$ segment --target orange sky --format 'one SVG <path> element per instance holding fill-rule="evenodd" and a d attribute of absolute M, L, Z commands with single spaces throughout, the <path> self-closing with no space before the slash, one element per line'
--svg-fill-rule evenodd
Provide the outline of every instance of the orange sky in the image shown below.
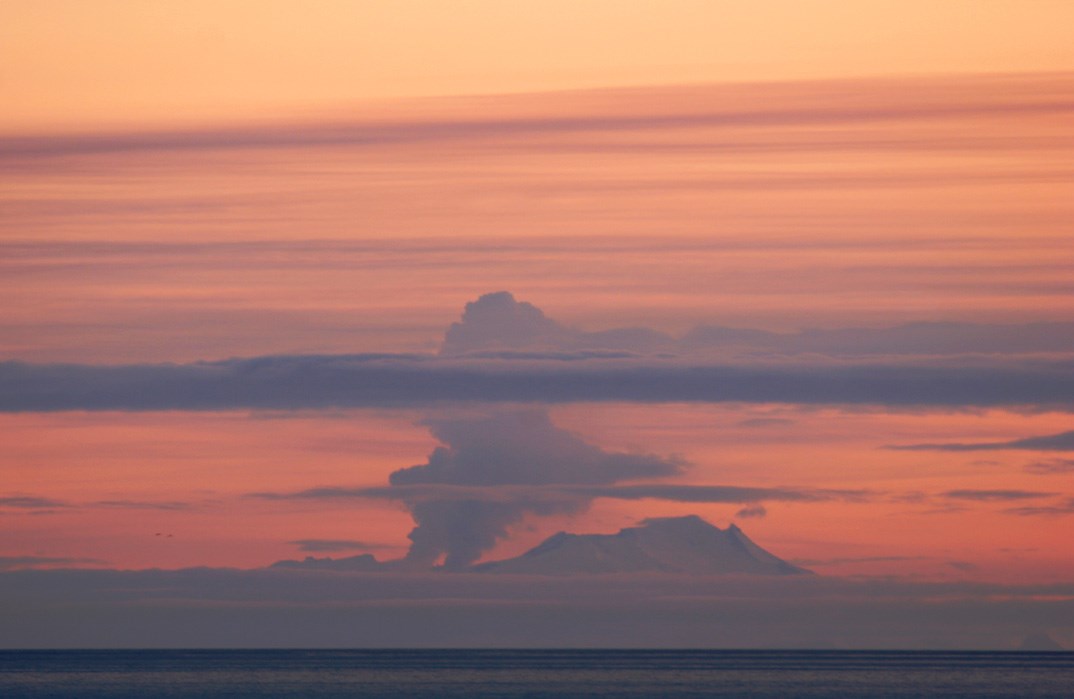
<path fill-rule="evenodd" d="M 1071 70 L 1074 65 L 1068 29 L 1074 22 L 1074 6 L 1064 0 L 855 0 L 765 0 L 758 2 L 695 0 L 541 0 L 487 0 L 384 2 L 261 0 L 145 0 L 9 0 L 0 5 L 0 90 L 5 95 L 0 131 L 83 130 L 106 124 L 143 127 L 148 123 L 260 119 L 331 110 L 385 98 L 711 81 L 747 81 L 903 74 Z"/>
<path fill-rule="evenodd" d="M 131 142 L 129 135 L 31 141 L 29 151 L 0 149 L 0 166 L 8 175 L 0 192 L 1 292 L 14 302 L 0 309 L 1 357 L 65 361 L 195 360 L 270 352 L 429 351 L 465 303 L 488 291 L 508 289 L 566 323 L 594 329 L 637 324 L 680 333 L 701 322 L 778 330 L 923 321 L 1025 322 L 1067 319 L 1074 311 L 1068 283 L 1074 248 L 1064 245 L 1074 213 L 1074 136 L 1069 127 L 1074 74 L 818 81 L 624 89 L 422 101 L 375 118 L 291 126 L 153 132 Z"/>
<path fill-rule="evenodd" d="M 0 361 L 88 364 L 185 362 L 288 353 L 435 352 L 447 326 L 480 294 L 507 288 L 567 325 L 588 330 L 638 326 L 679 334 L 702 323 L 788 332 L 811 327 L 881 327 L 927 320 L 1007 324 L 1074 320 L 1072 217 L 1073 3 L 1062 0 L 705 2 L 596 0 L 413 2 L 9 2 L 0 3 L 0 176 Z M 391 471 L 423 462 L 436 443 L 415 408 L 329 412 L 32 412 L 0 415 L 2 497 L 0 554 L 93 559 L 115 566 L 262 565 L 296 554 L 293 539 L 358 539 L 383 558 L 402 554 L 412 518 L 393 502 L 315 505 L 258 501 L 248 493 L 340 485 L 382 485 Z M 1055 454 L 891 452 L 887 443 L 1004 440 L 1069 431 L 1069 414 L 1049 408 L 920 410 L 786 406 L 584 404 L 553 408 L 555 421 L 601 447 L 680 455 L 696 465 L 681 479 L 698 484 L 873 488 L 889 493 L 878 503 L 772 504 L 766 517 L 742 523 L 760 544 L 824 571 L 991 579 L 1071 580 L 1070 515 L 1020 516 L 991 501 L 951 506 L 940 493 L 965 487 L 1048 492 L 1049 502 L 1074 493 L 1074 472 L 1030 473 L 1025 466 Z M 528 521 L 491 555 L 516 554 L 558 528 L 610 532 L 646 516 L 699 511 L 722 526 L 737 507 L 599 500 L 588 513 Z M 764 431 L 745 429 L 742 420 L 772 417 Z M 17 504 L 34 497 L 56 501 L 36 508 Z M 832 559 L 880 559 L 846 568 Z M 177 534 L 162 549 L 157 531 Z"/>
<path fill-rule="evenodd" d="M 693 464 L 680 482 L 869 490 L 883 495 L 862 503 L 768 503 L 763 519 L 735 518 L 742 506 L 599 500 L 584 515 L 534 518 L 488 555 L 492 559 L 519 554 L 559 530 L 612 533 L 644 517 L 700 514 L 721 527 L 736 521 L 758 541 L 785 558 L 810 560 L 810 566 L 825 574 L 892 574 L 940 579 L 980 578 L 1011 583 L 1069 580 L 1074 573 L 1065 518 L 1018 516 L 1004 511 L 1014 505 L 1047 502 L 1048 497 L 1013 503 L 952 501 L 941 493 L 960 488 L 1069 492 L 1072 474 L 1035 474 L 1022 469 L 1042 455 L 1022 452 L 946 454 L 884 451 L 884 444 L 947 440 L 952 435 L 984 442 L 1032 432 L 1057 432 L 1069 427 L 1069 416 L 1060 412 L 1029 416 L 1006 412 L 887 414 L 881 411 L 803 410 L 788 405 L 746 406 L 665 405 L 660 407 L 601 404 L 554 409 L 557 423 L 608 449 L 680 454 Z M 422 411 L 313 413 L 119 413 L 0 416 L 0 440 L 9 445 L 4 461 L 6 493 L 44 493 L 61 504 L 28 510 L 4 509 L 5 553 L 95 558 L 117 567 L 173 567 L 203 565 L 254 567 L 301 555 L 292 541 L 305 539 L 358 540 L 382 560 L 405 554 L 410 517 L 400 505 L 375 500 L 270 502 L 247 497 L 254 492 L 291 492 L 324 485 L 380 486 L 392 471 L 423 462 L 436 443 L 418 422 Z M 772 420 L 770 427 L 747 422 L 756 418 Z M 175 535 L 162 542 L 156 532 Z"/>

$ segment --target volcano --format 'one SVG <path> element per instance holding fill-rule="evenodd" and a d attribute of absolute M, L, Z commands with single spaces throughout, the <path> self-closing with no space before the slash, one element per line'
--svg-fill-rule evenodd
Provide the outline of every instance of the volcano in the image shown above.
<path fill-rule="evenodd" d="M 812 574 L 807 570 L 793 565 L 766 551 L 748 538 L 743 531 L 733 524 L 723 530 L 694 515 L 684 517 L 647 519 L 635 527 L 626 528 L 610 535 L 557 533 L 527 552 L 515 558 L 484 563 L 473 567 L 474 572 L 563 576 L 582 574 L 656 572 L 702 575 L 735 573 L 765 575 Z"/>

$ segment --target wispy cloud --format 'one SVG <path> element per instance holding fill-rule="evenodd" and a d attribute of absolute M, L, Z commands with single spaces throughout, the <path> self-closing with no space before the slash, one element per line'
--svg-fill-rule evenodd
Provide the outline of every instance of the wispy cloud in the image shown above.
<path fill-rule="evenodd" d="M 1074 111 L 1074 103 L 1063 90 L 1065 76 L 1052 74 L 1014 78 L 1007 76 L 982 76 L 960 81 L 936 79 L 913 82 L 890 79 L 817 81 L 783 85 L 741 86 L 704 85 L 606 90 L 540 95 L 540 103 L 560 106 L 558 114 L 511 109 L 509 101 L 499 100 L 509 110 L 496 116 L 475 117 L 473 111 L 421 119 L 343 120 L 187 130 L 120 132 L 48 137 L 11 135 L 0 140 L 0 159 L 19 159 L 87 154 L 182 150 L 289 149 L 331 146 L 367 147 L 474 140 L 525 141 L 536 135 L 639 132 L 758 128 L 946 120 L 986 117 L 1064 114 Z M 534 103 L 532 97 L 520 96 L 518 104 Z M 802 147 L 797 141 L 783 147 Z M 480 105 L 488 114 L 489 102 Z"/>
<path fill-rule="evenodd" d="M 1049 505 L 1023 506 L 1023 507 L 1010 508 L 1004 511 L 1009 514 L 1021 516 L 1043 516 L 1048 517 L 1065 516 L 1074 514 L 1074 498 L 1066 498 L 1068 499 Z"/>
<path fill-rule="evenodd" d="M 1051 459 L 1032 462 L 1024 466 L 1023 470 L 1029 473 L 1044 475 L 1051 474 L 1062 474 L 1074 472 L 1074 459 Z"/>
<path fill-rule="evenodd" d="M 107 561 L 93 558 L 69 557 L 57 557 L 29 555 L 25 556 L 0 556 L 0 570 L 19 570 L 43 568 L 72 567 L 79 567 L 88 565 L 95 566 L 107 565 Z"/>
<path fill-rule="evenodd" d="M 197 503 L 184 501 L 166 500 L 155 501 L 151 500 L 110 499 L 91 501 L 80 501 L 60 500 L 48 497 L 35 495 L 8 495 L 0 498 L 0 509 L 5 508 L 33 510 L 51 510 L 58 509 L 71 510 L 101 508 L 106 509 L 159 510 L 177 511 L 197 508 Z"/>
<path fill-rule="evenodd" d="M 987 502 L 1035 499 L 1054 496 L 1055 492 L 1048 492 L 1002 489 L 963 489 L 959 490 L 953 490 L 942 493 L 943 497 L 960 500 L 982 501 Z"/>
<path fill-rule="evenodd" d="M 794 420 L 783 418 L 751 418 L 736 423 L 737 426 L 751 428 L 768 428 L 787 427 L 795 424 Z"/>
<path fill-rule="evenodd" d="M 387 547 L 383 544 L 380 544 L 357 540 L 347 539 L 300 539 L 287 542 L 297 547 L 301 551 L 315 553 L 321 553 L 360 550 L 371 550 Z"/>
<path fill-rule="evenodd" d="M 925 560 L 924 556 L 862 556 L 860 557 L 844 557 L 820 559 L 793 559 L 791 562 L 801 566 L 814 567 L 853 565 L 864 564 L 894 562 L 901 562 Z"/>
<path fill-rule="evenodd" d="M 891 445 L 886 448 L 896 450 L 919 451 L 948 451 L 953 452 L 1003 450 L 1066 451 L 1074 451 L 1074 430 L 1057 434 L 1025 438 L 996 442 L 940 443 L 929 443 L 902 445 Z"/>
<path fill-rule="evenodd" d="M 496 503 L 519 502 L 568 502 L 580 497 L 592 499 L 600 498 L 626 500 L 653 499 L 687 503 L 714 503 L 747 504 L 768 501 L 812 503 L 837 501 L 854 502 L 867 502 L 883 495 L 874 491 L 858 489 L 777 488 L 719 485 L 652 484 L 636 485 L 480 485 L 425 484 L 419 485 L 355 487 L 326 486 L 291 492 L 251 492 L 250 497 L 273 500 L 392 499 L 420 502 L 446 500 L 460 500 Z"/>
<path fill-rule="evenodd" d="M 101 500 L 87 503 L 87 506 L 92 507 L 120 509 L 155 510 L 172 510 L 177 511 L 194 509 L 195 505 L 189 502 L 177 501 L 152 501 L 130 500 L 112 499 L 114 500 Z"/>
<path fill-rule="evenodd" d="M 45 509 L 69 507 L 70 504 L 62 501 L 40 496 L 14 495 L 9 496 L 0 497 L 0 508 L 35 509 Z"/>

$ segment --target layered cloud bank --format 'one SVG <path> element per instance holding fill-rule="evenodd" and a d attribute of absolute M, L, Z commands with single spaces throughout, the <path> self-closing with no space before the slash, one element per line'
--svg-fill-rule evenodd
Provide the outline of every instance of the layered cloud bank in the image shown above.
<path fill-rule="evenodd" d="M 383 354 L 274 356 L 183 364 L 92 365 L 13 362 L 0 363 L 0 409 L 6 412 L 72 410 L 208 410 L 234 408 L 298 409 L 355 406 L 410 406 L 466 402 L 777 402 L 811 404 L 869 404 L 914 407 L 1037 406 L 1068 410 L 1074 403 L 1074 324 L 1038 324 L 1022 326 L 975 326 L 971 333 L 962 325 L 919 325 L 876 330 L 851 329 L 780 334 L 730 328 L 700 328 L 677 340 L 652 330 L 635 328 L 592 333 L 571 330 L 544 316 L 538 308 L 498 291 L 469 304 L 461 322 L 449 327 L 440 356 Z"/>

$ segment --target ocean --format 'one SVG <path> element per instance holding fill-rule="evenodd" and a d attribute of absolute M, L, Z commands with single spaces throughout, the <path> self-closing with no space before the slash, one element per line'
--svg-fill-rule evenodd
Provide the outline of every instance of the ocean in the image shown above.
<path fill-rule="evenodd" d="M 970 697 L 1069 697 L 1074 695 L 1074 652 L 821 651 L 674 650 L 383 650 L 0 650 L 0 697 L 592 697 L 904 697 L 927 696 Z"/>

